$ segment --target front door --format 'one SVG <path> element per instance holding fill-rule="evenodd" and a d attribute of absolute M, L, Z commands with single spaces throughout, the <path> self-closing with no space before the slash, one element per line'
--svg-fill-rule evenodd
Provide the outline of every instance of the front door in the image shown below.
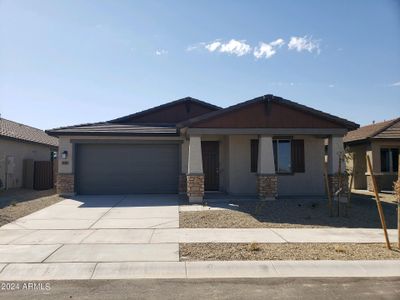
<path fill-rule="evenodd" d="M 202 150 L 203 170 L 205 178 L 204 179 L 204 189 L 207 191 L 219 191 L 219 141 L 202 141 Z"/>

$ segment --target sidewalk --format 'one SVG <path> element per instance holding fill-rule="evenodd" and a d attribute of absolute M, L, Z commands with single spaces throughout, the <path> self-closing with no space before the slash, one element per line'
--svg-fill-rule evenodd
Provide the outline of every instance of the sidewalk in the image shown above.
<path fill-rule="evenodd" d="M 226 262 L 222 261 L 206 262 L 134 262 L 112 263 L 53 263 L 31 264 L 16 264 L 0 265 L 0 280 L 14 281 L 19 280 L 69 280 L 92 279 L 133 279 L 200 278 L 242 278 L 317 277 L 400 277 L 400 260 L 384 261 L 232 261 Z"/>
<path fill-rule="evenodd" d="M 152 229 L 148 228 L 142 229 L 131 228 L 99 229 L 48 229 L 44 230 L 40 229 L 9 229 L 5 226 L 0 229 L 0 250 L 3 245 L 31 245 L 84 244 L 152 244 L 187 243 L 249 243 L 253 242 L 262 243 L 384 243 L 383 231 L 379 229 L 322 228 L 248 228 L 244 229 L 230 228 L 158 228 Z M 397 240 L 397 229 L 388 230 L 390 240 L 393 242 Z"/>

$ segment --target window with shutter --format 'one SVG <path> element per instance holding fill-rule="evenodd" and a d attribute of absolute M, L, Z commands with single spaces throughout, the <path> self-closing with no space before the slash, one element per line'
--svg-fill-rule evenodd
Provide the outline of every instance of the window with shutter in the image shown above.
<path fill-rule="evenodd" d="M 304 140 L 298 140 L 294 139 L 293 141 L 292 139 L 292 171 L 295 173 L 304 173 L 305 171 L 305 161 L 304 144 Z"/>
<path fill-rule="evenodd" d="M 256 173 L 257 171 L 258 165 L 257 167 L 258 161 L 258 140 L 254 139 L 252 139 L 251 142 L 251 152 L 250 150 L 251 156 L 251 171 L 252 173 Z"/>

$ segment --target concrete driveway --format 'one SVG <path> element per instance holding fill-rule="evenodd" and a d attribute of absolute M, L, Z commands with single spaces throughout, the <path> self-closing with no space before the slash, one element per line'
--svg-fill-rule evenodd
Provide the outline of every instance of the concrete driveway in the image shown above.
<path fill-rule="evenodd" d="M 19 219 L 0 228 L 3 229 L 30 229 L 34 230 L 57 229 L 99 229 L 122 228 L 179 228 L 178 201 L 177 196 L 159 195 L 135 195 L 133 196 L 79 196 L 73 199 L 68 199 Z"/>
<path fill-rule="evenodd" d="M 82 279 L 90 277 L 97 262 L 125 262 L 129 261 L 142 262 L 177 262 L 179 258 L 179 243 L 165 243 L 149 244 L 150 240 L 155 229 L 179 228 L 178 196 L 174 195 L 136 195 L 132 196 L 83 196 L 64 200 L 56 204 L 19 219 L 0 228 L 0 270 L 4 269 L 0 275 L 0 279 L 10 279 L 15 272 L 19 274 L 32 272 L 33 263 L 71 263 L 60 265 L 54 264 L 50 267 L 66 271 L 70 269 Z M 49 269 L 44 267 L 43 272 Z"/>

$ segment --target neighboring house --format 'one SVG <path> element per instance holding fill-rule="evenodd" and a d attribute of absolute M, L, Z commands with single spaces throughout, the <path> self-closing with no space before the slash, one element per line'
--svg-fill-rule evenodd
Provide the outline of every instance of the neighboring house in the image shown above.
<path fill-rule="evenodd" d="M 355 131 L 351 131 L 345 136 L 344 141 L 346 147 L 353 157 L 349 163 L 349 167 L 353 170 L 354 176 L 352 188 L 357 189 L 364 189 L 373 190 L 372 182 L 367 167 L 366 154 L 370 156 L 373 172 L 375 176 L 379 190 L 393 190 L 393 182 L 397 179 L 398 173 L 398 160 L 400 145 L 400 118 L 390 120 L 361 127 Z"/>
<path fill-rule="evenodd" d="M 224 109 L 189 97 L 175 101 L 144 111 L 106 122 L 80 125 L 49 130 L 46 132 L 60 138 L 59 178 L 58 185 L 59 193 L 98 194 L 169 193 L 187 193 L 190 202 L 201 201 L 205 192 L 220 192 L 238 195 L 258 195 L 263 198 L 272 198 L 276 196 L 301 195 L 324 195 L 324 139 L 329 138 L 329 170 L 331 174 L 335 173 L 339 158 L 334 154 L 343 151 L 343 137 L 348 131 L 358 128 L 357 124 L 272 95 L 266 95 Z"/>
<path fill-rule="evenodd" d="M 24 175 L 24 160 L 39 161 L 50 161 L 51 157 L 51 153 L 57 151 L 58 145 L 58 139 L 48 135 L 42 130 L 25 125 L 2 118 L 0 118 L 0 189 L 17 188 L 25 186 L 29 188 L 33 188 L 33 173 L 29 177 L 26 171 Z"/>

